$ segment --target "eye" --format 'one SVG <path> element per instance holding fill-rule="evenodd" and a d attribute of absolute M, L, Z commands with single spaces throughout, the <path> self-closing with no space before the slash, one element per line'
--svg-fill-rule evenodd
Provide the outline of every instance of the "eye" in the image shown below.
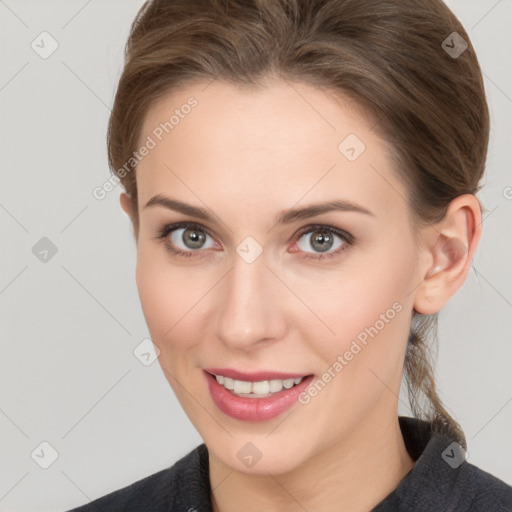
<path fill-rule="evenodd" d="M 213 239 L 206 229 L 199 225 L 191 222 L 183 222 L 165 226 L 157 235 L 156 239 L 165 243 L 166 249 L 173 254 L 186 257 L 193 257 L 200 256 L 200 250 L 219 246 Z M 204 245 L 209 237 L 214 242 L 209 245 Z"/>
<path fill-rule="evenodd" d="M 330 226 L 318 225 L 313 226 L 309 226 L 301 231 L 297 243 L 298 248 L 307 254 L 302 257 L 308 259 L 322 260 L 328 258 L 339 256 L 341 252 L 346 249 L 354 243 L 354 237 L 345 231 Z M 310 246 L 314 249 L 313 253 L 307 250 Z"/>
<path fill-rule="evenodd" d="M 290 252 L 304 252 L 303 259 L 322 260 L 338 256 L 345 250 L 354 243 L 354 237 L 346 231 L 331 226 L 319 225 L 313 225 L 302 229 L 295 237 L 298 250 L 294 250 Z M 205 228 L 198 224 L 190 222 L 182 222 L 164 226 L 159 232 L 155 238 L 164 243 L 166 248 L 171 254 L 186 258 L 195 257 L 202 257 L 202 249 L 220 248 L 220 246 L 213 238 Z M 309 247 L 313 247 L 314 252 L 307 251 Z M 212 241 L 207 245 L 208 237 Z"/>

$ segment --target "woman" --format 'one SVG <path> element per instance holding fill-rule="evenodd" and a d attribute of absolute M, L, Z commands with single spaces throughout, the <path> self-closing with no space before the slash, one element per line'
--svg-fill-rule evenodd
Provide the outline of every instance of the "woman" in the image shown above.
<path fill-rule="evenodd" d="M 137 247 L 136 279 L 144 315 L 165 376 L 204 443 L 169 468 L 74 510 L 229 511 L 239 510 L 462 511 L 512 510 L 512 487 L 467 462 L 465 435 L 438 398 L 427 348 L 440 310 L 464 283 L 481 236 L 482 218 L 477 193 L 484 170 L 489 131 L 489 118 L 480 68 L 466 32 L 448 8 L 439 0 L 158 0 L 145 3 L 133 24 L 109 126 L 108 141 L 110 165 L 125 188 L 120 204 L 132 221 Z M 398 417 L 398 397 L 404 373 L 414 418 Z"/>

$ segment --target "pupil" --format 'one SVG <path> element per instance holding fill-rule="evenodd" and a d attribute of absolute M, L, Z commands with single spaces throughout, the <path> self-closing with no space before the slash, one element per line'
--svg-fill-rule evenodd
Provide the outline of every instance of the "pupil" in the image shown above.
<path fill-rule="evenodd" d="M 198 230 L 192 229 L 186 229 L 183 234 L 183 242 L 191 248 L 200 248 L 203 244 L 205 240 L 205 234 Z"/>
<path fill-rule="evenodd" d="M 332 247 L 333 240 L 331 234 L 326 231 L 317 231 L 313 238 L 312 244 L 314 248 L 320 251 L 324 252 L 328 250 Z"/>

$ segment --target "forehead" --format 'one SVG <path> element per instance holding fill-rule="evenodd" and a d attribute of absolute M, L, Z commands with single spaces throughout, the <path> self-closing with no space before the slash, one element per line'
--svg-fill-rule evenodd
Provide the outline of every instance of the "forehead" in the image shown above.
<path fill-rule="evenodd" d="M 198 197 L 210 198 L 218 207 L 227 205 L 276 211 L 276 207 L 290 207 L 300 201 L 304 203 L 342 198 L 383 209 L 392 201 L 396 202 L 401 185 L 394 178 L 386 144 L 372 129 L 372 121 L 350 98 L 330 93 L 311 85 L 275 80 L 258 89 L 241 88 L 221 81 L 199 83 L 176 89 L 152 106 L 145 117 L 139 140 L 141 144 L 152 139 L 154 146 L 137 166 L 137 181 L 140 204 L 144 204 L 155 194 L 168 193 L 198 203 Z"/>

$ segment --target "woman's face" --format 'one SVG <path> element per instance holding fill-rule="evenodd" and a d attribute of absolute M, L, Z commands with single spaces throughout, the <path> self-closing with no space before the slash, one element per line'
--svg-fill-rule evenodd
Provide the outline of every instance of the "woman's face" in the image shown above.
<path fill-rule="evenodd" d="M 247 473 L 286 472 L 336 445 L 341 451 L 378 424 L 396 422 L 396 405 L 414 303 L 414 291 L 422 277 L 405 187 L 394 176 L 385 143 L 372 131 L 370 122 L 346 97 L 337 99 L 309 85 L 272 80 L 264 90 L 244 90 L 218 81 L 184 86 L 153 106 L 146 116 L 139 143 L 149 148 L 137 167 L 139 231 L 136 278 L 142 306 L 152 340 L 160 351 L 159 362 L 182 407 L 204 440 L 212 455 L 228 466 Z M 268 397 L 239 398 L 216 382 L 204 369 L 234 370 L 242 374 L 267 373 L 245 381 L 281 381 L 272 372 L 311 377 L 299 383 L 300 401 L 287 381 L 267 384 L 283 390 Z M 156 196 L 205 210 L 211 219 L 173 210 Z M 307 208 L 339 201 L 342 207 L 309 216 Z M 265 394 L 271 387 L 237 384 L 238 393 L 250 391 Z M 176 223 L 192 223 L 169 231 L 166 227 Z"/>

